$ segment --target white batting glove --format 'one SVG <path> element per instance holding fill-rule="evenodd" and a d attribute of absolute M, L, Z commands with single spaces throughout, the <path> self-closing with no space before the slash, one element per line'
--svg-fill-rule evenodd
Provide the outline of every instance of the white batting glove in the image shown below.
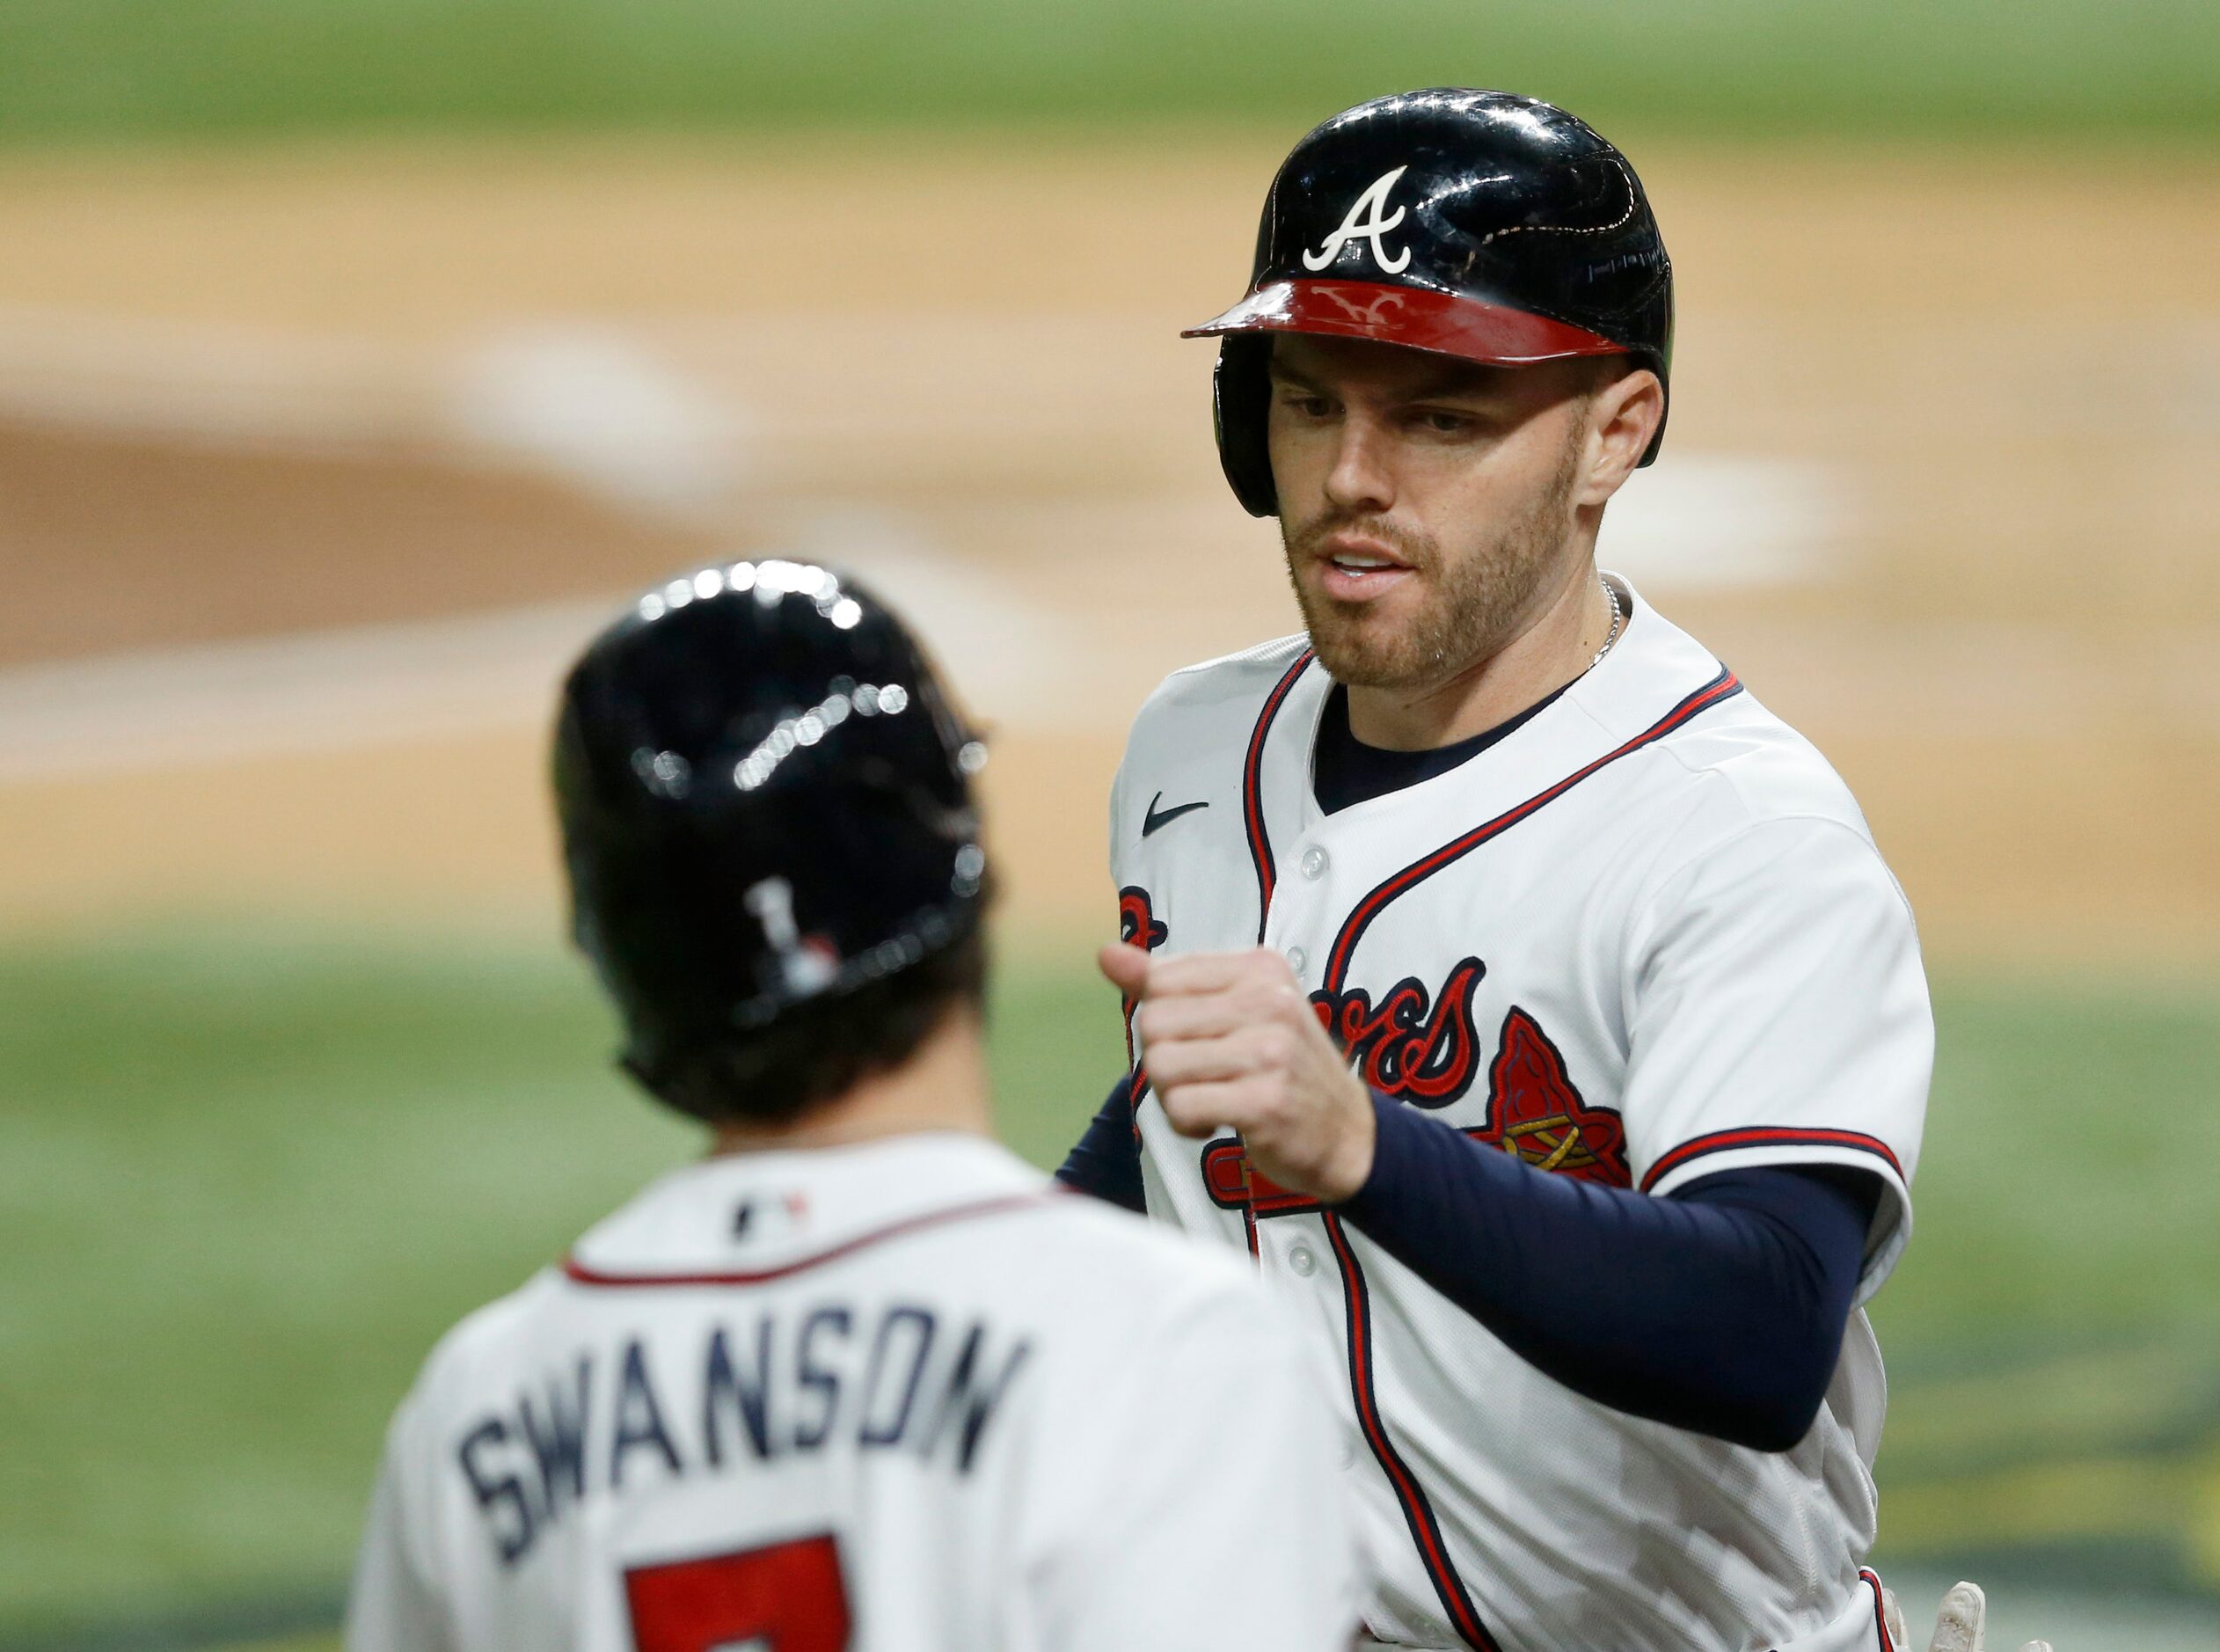
<path fill-rule="evenodd" d="M 1984 1641 L 1986 1602 L 1983 1590 L 1975 1583 L 1961 1581 L 1946 1592 L 1941 1604 L 1928 1652 L 1985 1652 Z M 1902 1652 L 1909 1652 L 1910 1644 L 1901 1608 L 1894 1590 L 1884 1587 L 1882 1592 L 1885 1620 L 1892 1643 Z M 2019 1652 L 2053 1652 L 2048 1641 L 2035 1641 L 2025 1644 Z"/>

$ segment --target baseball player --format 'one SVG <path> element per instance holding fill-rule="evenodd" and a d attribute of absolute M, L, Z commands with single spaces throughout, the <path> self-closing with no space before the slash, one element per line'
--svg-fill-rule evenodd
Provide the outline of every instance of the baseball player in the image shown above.
<path fill-rule="evenodd" d="M 1355 1552 L 1337 1488 L 1328 1412 L 1296 1335 L 1244 1267 L 1061 1191 L 989 1140 L 980 1023 L 987 875 L 968 781 L 982 757 L 902 625 L 865 592 L 818 567 L 773 559 L 707 569 L 647 596 L 585 654 L 564 691 L 554 772 L 578 936 L 624 1020 L 625 1067 L 654 1097 L 710 1127 L 711 1155 L 653 1184 L 520 1290 L 468 1319 L 440 1344 L 394 1421 L 355 1578 L 347 1640 L 354 1651 L 806 1652 L 1267 1646 L 1310 1652 L 1346 1648 L 1358 1612 Z"/>
<path fill-rule="evenodd" d="M 1911 914 L 1843 782 L 1708 651 L 1594 558 L 1605 503 L 1658 450 L 1669 406 L 1670 265 L 1644 191 L 1623 154 L 1560 108 L 1500 92 L 1431 90 L 1359 105 L 1304 137 L 1270 187 L 1247 296 L 1189 336 L 1217 337 L 1216 430 L 1226 477 L 1252 515 L 1277 515 L 1306 632 L 1174 674 L 1140 712 L 1114 787 L 1110 823 L 1123 940 L 1101 962 L 1124 995 L 1135 1064 L 1061 1173 L 1067 1181 L 1250 1254 L 1339 1362 L 1342 1467 L 1376 1577 L 1365 1618 L 1377 1644 L 1439 1648 L 1892 1649 L 1870 1546 L 1883 1371 L 1862 1305 L 1902 1254 L 1931 1067 L 1932 1024 Z"/>

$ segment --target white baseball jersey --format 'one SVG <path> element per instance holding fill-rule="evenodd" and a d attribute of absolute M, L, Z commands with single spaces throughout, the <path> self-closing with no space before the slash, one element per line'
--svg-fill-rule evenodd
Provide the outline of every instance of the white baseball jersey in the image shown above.
<path fill-rule="evenodd" d="M 1097 1649 L 1250 1645 L 1341 1652 L 1358 1618 L 1356 1562 L 1315 1356 L 1245 1267 L 1049 1185 L 1000 1148 L 974 1137 L 935 1133 L 836 1150 L 716 1158 L 670 1173 L 584 1238 L 565 1262 L 462 1323 L 439 1347 L 394 1421 L 355 1579 L 347 1641 L 353 1652 L 635 1652 Z"/>
<path fill-rule="evenodd" d="M 1126 938 L 1172 954 L 1267 946 L 1282 952 L 1369 1085 L 1548 1171 L 1661 1195 L 1708 1173 L 1755 1165 L 1854 1165 L 1883 1183 L 1858 1300 L 1879 1288 L 1904 1245 L 1932 1059 L 1932 1027 L 1911 915 L 1844 786 L 1812 747 L 1756 702 L 1705 649 L 1639 601 L 1616 647 L 1553 703 L 1474 758 L 1421 783 L 1323 815 L 1311 792 L 1311 752 L 1330 682 L 1299 636 L 1173 675 L 1138 716 L 1113 797 L 1112 856 Z M 1372 1634 L 1391 1645 L 1705 1650 L 1875 1643 L 1874 1587 L 1860 1580 L 1876 1517 L 1871 1465 L 1885 1403 L 1879 1350 L 1862 1312 L 1854 1312 L 1825 1407 L 1797 1448 L 1771 1455 L 1606 1409 L 1545 1376 L 1334 1213 L 1251 1173 L 1232 1137 L 1203 1144 L 1176 1135 L 1145 1086 L 1144 1050 L 1136 1116 L 1150 1214 L 1250 1251 L 1340 1358 L 1345 1466 L 1378 1585 L 1367 1611 Z"/>

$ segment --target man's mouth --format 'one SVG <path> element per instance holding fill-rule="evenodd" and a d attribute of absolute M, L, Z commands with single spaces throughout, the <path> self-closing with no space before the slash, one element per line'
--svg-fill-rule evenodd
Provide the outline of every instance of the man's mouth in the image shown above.
<path fill-rule="evenodd" d="M 1355 535 L 1333 535 L 1320 546 L 1321 582 L 1327 595 L 1340 602 L 1364 602 L 1377 596 L 1412 576 L 1414 570 L 1378 541 Z"/>

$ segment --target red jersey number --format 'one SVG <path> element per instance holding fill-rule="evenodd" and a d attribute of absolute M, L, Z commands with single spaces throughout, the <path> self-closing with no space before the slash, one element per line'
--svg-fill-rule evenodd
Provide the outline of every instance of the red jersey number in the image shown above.
<path fill-rule="evenodd" d="M 771 1652 L 845 1652 L 851 1636 L 851 1616 L 835 1538 L 828 1533 L 741 1552 L 635 1568 L 624 1576 L 637 1652 L 703 1652 L 735 1644 L 763 1644 Z"/>

